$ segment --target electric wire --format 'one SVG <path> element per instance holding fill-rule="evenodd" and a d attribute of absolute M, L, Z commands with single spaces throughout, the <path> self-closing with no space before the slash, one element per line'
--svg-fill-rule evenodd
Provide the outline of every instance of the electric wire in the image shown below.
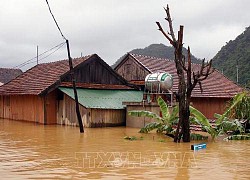
<path fill-rule="evenodd" d="M 44 59 L 48 57 L 57 51 L 64 46 L 66 42 L 63 42 L 49 49 L 38 55 L 38 57 L 45 56 L 39 59 L 38 60 L 39 62 Z M 37 57 L 37 56 L 34 57 L 18 65 L 13 67 L 14 68 L 20 68 L 25 66 L 29 64 L 37 62 Z M 45 54 L 49 53 L 48 55 L 44 56 Z M 51 51 L 53 52 L 50 52 Z"/>
<path fill-rule="evenodd" d="M 48 2 L 48 0 L 46 0 L 47 5 L 50 13 L 59 31 L 64 40 L 67 40 L 63 34 L 54 16 L 51 10 L 50 6 Z"/>

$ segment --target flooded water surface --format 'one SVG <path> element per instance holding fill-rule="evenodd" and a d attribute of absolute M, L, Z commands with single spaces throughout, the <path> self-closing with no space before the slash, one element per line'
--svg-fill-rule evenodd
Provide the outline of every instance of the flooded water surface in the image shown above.
<path fill-rule="evenodd" d="M 140 134 L 136 128 L 117 127 L 113 128 L 86 128 L 84 134 L 80 134 L 77 127 L 57 126 L 46 126 L 14 121 L 0 120 L 0 169 L 1 179 L 204 179 L 250 179 L 250 166 L 249 162 L 250 150 L 250 141 L 227 141 L 218 140 L 215 142 L 207 141 L 207 148 L 194 152 L 190 149 L 191 144 L 200 142 L 183 143 L 173 143 L 171 138 L 158 135 L 154 133 L 146 134 Z M 124 136 L 135 136 L 138 140 L 130 141 L 124 139 Z"/>

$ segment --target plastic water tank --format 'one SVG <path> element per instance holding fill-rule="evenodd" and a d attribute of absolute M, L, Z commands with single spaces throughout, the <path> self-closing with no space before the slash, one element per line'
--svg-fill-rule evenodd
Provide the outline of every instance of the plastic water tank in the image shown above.
<path fill-rule="evenodd" d="M 145 87 L 148 91 L 153 92 L 163 92 L 168 90 L 172 88 L 173 84 L 173 79 L 172 75 L 166 72 L 162 72 L 160 73 L 156 73 L 148 74 L 145 79 Z"/>

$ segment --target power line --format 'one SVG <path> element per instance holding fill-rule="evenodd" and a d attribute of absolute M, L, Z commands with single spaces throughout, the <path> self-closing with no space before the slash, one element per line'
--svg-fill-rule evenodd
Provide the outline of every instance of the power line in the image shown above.
<path fill-rule="evenodd" d="M 46 0 L 50 13 L 52 16 L 56 25 L 62 36 L 66 42 L 67 48 L 68 57 L 69 61 L 69 67 L 70 67 L 72 83 L 74 92 L 75 100 L 76 113 L 78 121 L 78 124 L 80 129 L 80 133 L 83 133 L 84 131 L 84 129 L 82 121 L 81 114 L 79 108 L 78 97 L 76 87 L 76 82 L 75 80 L 73 67 L 72 63 L 72 59 L 70 55 L 70 51 L 69 42 L 64 36 L 61 31 L 59 26 L 55 19 L 55 18 L 51 11 L 48 1 Z"/>
<path fill-rule="evenodd" d="M 59 50 L 60 48 L 64 46 L 66 42 L 63 42 L 49 49 L 38 55 L 39 56 L 38 57 L 42 56 L 51 51 L 52 51 L 51 53 L 47 55 L 46 56 L 39 59 L 39 61 L 40 61 L 48 57 L 52 54 Z M 34 57 L 18 65 L 13 67 L 14 68 L 20 68 L 29 64 L 33 63 L 37 61 L 37 56 L 35 57 Z M 51 50 L 55 50 L 53 51 Z"/>
<path fill-rule="evenodd" d="M 54 16 L 51 10 L 50 6 L 48 2 L 48 0 L 46 0 L 47 5 L 50 13 L 51 14 L 56 25 L 60 33 L 64 40 L 67 40 L 63 34 Z"/>

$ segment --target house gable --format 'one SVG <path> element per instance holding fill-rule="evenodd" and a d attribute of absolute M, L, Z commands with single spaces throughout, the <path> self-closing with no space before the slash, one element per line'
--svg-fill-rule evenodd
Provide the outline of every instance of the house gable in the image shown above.
<path fill-rule="evenodd" d="M 135 83 L 139 83 L 135 81 L 142 81 L 141 84 L 144 84 L 144 80 L 147 74 L 151 73 L 162 72 L 166 72 L 170 73 L 173 77 L 174 84 L 172 90 L 174 92 L 178 92 L 178 76 L 176 72 L 175 62 L 168 59 L 157 58 L 141 55 L 129 54 L 116 66 L 115 70 L 128 81 L 134 81 Z M 218 71 L 216 69 L 210 76 L 202 82 L 202 87 L 203 91 L 202 92 L 198 85 L 192 92 L 192 97 L 206 97 L 227 98 L 231 98 L 236 94 L 243 91 L 243 88 L 242 88 L 230 80 Z M 196 72 L 200 70 L 200 64 L 194 64 L 193 62 L 192 67 L 193 71 Z M 131 70 L 126 74 L 126 63 L 131 64 Z M 143 69 L 142 73 L 138 69 L 139 67 Z"/>
<path fill-rule="evenodd" d="M 39 64 L 22 74 L 15 79 L 4 85 L 0 87 L 0 95 L 22 95 L 26 94 L 35 95 L 45 95 L 53 91 L 60 86 L 61 82 L 71 82 L 71 77 L 69 69 L 68 60 L 59 61 L 48 63 Z M 97 55 L 93 54 L 94 55 L 73 59 L 73 66 L 74 66 L 76 82 L 81 83 L 108 84 L 127 85 L 127 81 L 119 75 L 107 64 Z"/>
<path fill-rule="evenodd" d="M 150 73 L 150 70 L 149 70 L 138 61 L 132 55 L 128 54 L 127 55 L 123 60 L 122 60 L 120 64 L 119 64 L 115 67 L 115 71 L 128 81 L 140 81 L 145 79 L 146 75 Z"/>
<path fill-rule="evenodd" d="M 105 84 L 122 85 L 126 85 L 127 81 L 116 73 L 116 72 L 97 55 L 94 55 L 91 57 L 83 63 L 82 63 L 75 67 L 75 72 L 74 70 L 75 75 L 76 83 L 81 83 L 100 84 Z M 64 82 L 71 82 L 71 76 L 68 72 L 63 78 L 62 76 L 61 81 Z"/>

